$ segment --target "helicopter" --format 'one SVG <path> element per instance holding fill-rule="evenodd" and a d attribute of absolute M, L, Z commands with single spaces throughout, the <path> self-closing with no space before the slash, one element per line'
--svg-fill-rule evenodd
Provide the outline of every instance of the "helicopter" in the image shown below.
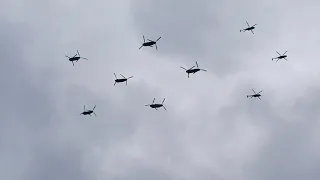
<path fill-rule="evenodd" d="M 95 107 L 96 109 L 96 104 L 92 110 L 86 110 L 85 108 L 85 104 L 84 106 L 84 111 L 79 115 L 90 115 L 90 117 L 93 112 L 95 116 L 97 116 L 94 111 Z"/>
<path fill-rule="evenodd" d="M 160 37 L 155 41 L 148 39 L 146 39 L 150 42 L 145 42 L 145 37 L 143 36 L 144 43 L 142 45 L 139 49 L 140 49 L 144 46 L 148 46 L 153 47 L 154 44 L 156 48 L 156 50 L 158 50 L 157 47 L 157 43 L 156 45 L 157 41 L 162 37 Z"/>
<path fill-rule="evenodd" d="M 77 49 L 77 54 L 72 57 L 68 57 L 66 54 L 65 57 L 69 58 L 69 61 L 71 61 L 74 67 L 74 61 L 76 61 L 76 63 L 79 59 L 83 58 L 81 59 L 86 59 L 87 61 L 87 58 L 81 57 L 80 56 L 79 52 Z"/>
<path fill-rule="evenodd" d="M 185 70 L 186 70 L 187 75 L 188 73 L 188 79 L 189 77 L 190 72 L 191 73 L 195 74 L 197 72 L 201 70 L 203 71 L 207 71 L 208 70 L 200 69 L 196 60 L 196 64 L 197 68 L 193 69 L 195 66 L 194 66 L 189 69 L 187 69 L 183 67 L 180 67 Z"/>
<path fill-rule="evenodd" d="M 285 58 L 288 56 L 284 54 L 288 53 L 287 52 L 287 50 L 282 56 L 279 52 L 275 51 L 280 55 L 278 57 L 274 58 L 272 58 L 272 62 L 274 59 L 277 59 L 276 63 L 277 62 L 281 59 L 285 59 L 287 61 L 289 61 Z"/>
<path fill-rule="evenodd" d="M 115 79 L 116 77 L 114 85 L 115 87 L 116 83 L 125 82 L 126 82 L 126 86 L 127 84 L 127 80 L 133 77 L 134 76 L 128 77 L 130 78 L 126 78 L 121 74 L 120 74 L 123 78 L 122 79 L 118 79 L 115 73 L 114 72 Z"/>
<path fill-rule="evenodd" d="M 260 93 L 264 90 L 262 90 L 258 93 L 255 92 L 253 88 L 252 91 L 255 93 L 252 95 L 247 95 L 247 99 L 249 96 L 251 98 L 256 97 L 254 98 L 259 98 L 261 100 L 260 96 L 262 95 Z"/>
<path fill-rule="evenodd" d="M 253 29 L 255 29 L 254 25 L 255 26 L 258 24 L 255 24 L 252 26 L 251 27 L 247 21 L 246 22 L 248 26 L 249 27 L 241 30 L 240 31 L 240 32 L 251 31 L 254 35 Z"/>
<path fill-rule="evenodd" d="M 165 97 L 163 100 L 161 104 L 154 104 L 155 99 L 154 97 L 152 104 L 146 105 L 144 106 L 150 106 L 150 107 L 155 109 L 158 110 L 157 108 L 163 107 L 166 111 L 167 110 L 163 104 L 165 100 Z"/>

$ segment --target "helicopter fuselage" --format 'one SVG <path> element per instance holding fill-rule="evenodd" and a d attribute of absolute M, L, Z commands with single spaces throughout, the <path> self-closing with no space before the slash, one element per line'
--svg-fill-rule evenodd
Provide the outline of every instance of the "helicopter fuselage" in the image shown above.
<path fill-rule="evenodd" d="M 115 82 L 123 82 L 127 81 L 127 79 L 116 79 Z"/>
<path fill-rule="evenodd" d="M 143 46 L 151 46 L 157 43 L 153 41 L 149 41 L 151 42 L 147 42 L 143 43 Z"/>
<path fill-rule="evenodd" d="M 89 115 L 93 113 L 93 111 L 91 110 L 87 110 L 89 111 L 85 111 L 81 114 L 85 115 Z"/>
<path fill-rule="evenodd" d="M 243 30 L 247 30 L 247 31 L 255 29 L 255 27 L 249 27 Z"/>
<path fill-rule="evenodd" d="M 190 69 L 185 72 L 189 73 L 195 73 L 201 70 L 197 68 L 198 69 Z"/>
<path fill-rule="evenodd" d="M 80 59 L 80 57 L 73 57 L 68 59 L 70 60 L 68 61 L 76 61 Z"/>
<path fill-rule="evenodd" d="M 282 59 L 287 57 L 287 55 L 281 55 L 283 56 L 279 56 L 278 59 Z"/>
<path fill-rule="evenodd" d="M 153 108 L 159 108 L 163 106 L 162 104 L 151 104 L 150 107 Z"/>
<path fill-rule="evenodd" d="M 248 95 L 248 97 L 260 97 L 262 95 L 258 94 L 253 94 L 255 95 Z"/>

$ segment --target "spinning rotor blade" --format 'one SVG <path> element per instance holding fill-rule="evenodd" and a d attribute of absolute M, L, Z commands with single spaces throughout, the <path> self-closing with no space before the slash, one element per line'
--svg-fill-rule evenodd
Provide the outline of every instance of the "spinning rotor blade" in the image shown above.
<path fill-rule="evenodd" d="M 153 42 L 155 41 L 148 39 L 147 38 L 148 41 Z"/>
<path fill-rule="evenodd" d="M 253 88 L 252 91 L 255 93 L 253 94 L 257 94 L 254 90 Z"/>
<path fill-rule="evenodd" d="M 181 68 L 187 71 L 188 70 L 183 67 L 179 67 Z"/>
<path fill-rule="evenodd" d="M 254 34 L 253 30 L 250 31 Z"/>
<path fill-rule="evenodd" d="M 284 56 L 286 54 L 288 50 L 283 54 Z"/>
<path fill-rule="evenodd" d="M 246 22 L 248 26 L 249 27 L 250 27 L 249 23 L 246 21 Z"/>
<path fill-rule="evenodd" d="M 133 76 L 129 77 L 127 79 L 133 78 Z"/>
<path fill-rule="evenodd" d="M 287 61 L 288 61 L 285 57 L 284 59 Z"/>
<path fill-rule="evenodd" d="M 85 110 L 85 104 L 84 106 L 84 112 Z"/>
<path fill-rule="evenodd" d="M 96 105 L 95 105 L 92 111 L 96 108 Z"/>
<path fill-rule="evenodd" d="M 160 37 L 154 42 L 156 42 L 162 38 Z"/>
<path fill-rule="evenodd" d="M 162 104 L 163 104 L 166 98 L 164 98 L 162 102 Z"/>
<path fill-rule="evenodd" d="M 125 79 L 126 79 L 121 73 L 120 75 Z"/>
<path fill-rule="evenodd" d="M 167 111 L 166 107 L 165 106 L 161 106 L 166 110 Z"/>
<path fill-rule="evenodd" d="M 256 26 L 258 24 L 254 24 L 252 27 Z"/>
<path fill-rule="evenodd" d="M 84 57 L 79 57 L 86 60 L 88 60 L 88 59 Z"/>
<path fill-rule="evenodd" d="M 117 82 L 115 82 L 114 85 L 115 86 Z"/>
<path fill-rule="evenodd" d="M 77 51 L 77 52 L 80 58 L 80 54 L 78 50 Z"/>
<path fill-rule="evenodd" d="M 158 44 L 155 44 L 156 50 L 158 50 L 157 45 Z"/>
<path fill-rule="evenodd" d="M 256 94 L 259 94 L 264 91 L 262 90 L 258 93 Z"/>
<path fill-rule="evenodd" d="M 96 113 L 94 112 L 93 112 L 96 117 L 97 117 Z"/>
<path fill-rule="evenodd" d="M 154 104 L 155 99 L 154 97 L 152 104 Z"/>
<path fill-rule="evenodd" d="M 126 87 L 127 85 L 127 79 L 126 81 Z"/>
<path fill-rule="evenodd" d="M 281 56 L 281 54 L 280 53 L 276 51 L 279 56 Z"/>
<path fill-rule="evenodd" d="M 195 66 L 194 66 L 189 69 L 189 70 L 193 69 Z"/>
<path fill-rule="evenodd" d="M 197 61 L 196 62 L 196 66 L 199 68 Z"/>
<path fill-rule="evenodd" d="M 77 56 L 77 55 L 76 53 L 73 57 L 73 58 Z"/>
<path fill-rule="evenodd" d="M 208 70 L 203 69 L 199 69 L 203 71 L 207 71 Z"/>
<path fill-rule="evenodd" d="M 143 45 L 139 48 L 140 50 L 143 46 Z"/>
<path fill-rule="evenodd" d="M 114 74 L 115 78 L 118 79 L 115 73 Z"/>
<path fill-rule="evenodd" d="M 188 79 L 189 77 L 189 72 L 188 74 Z"/>
<path fill-rule="evenodd" d="M 73 66 L 74 66 L 74 62 L 72 61 Z"/>
<path fill-rule="evenodd" d="M 70 57 L 69 57 L 66 55 L 64 56 L 70 59 Z"/>
<path fill-rule="evenodd" d="M 145 43 L 145 38 L 143 34 L 143 39 Z"/>
<path fill-rule="evenodd" d="M 261 98 L 259 96 L 258 98 L 261 100 Z"/>
<path fill-rule="evenodd" d="M 144 105 L 146 106 L 150 106 L 150 104 L 148 105 Z"/>

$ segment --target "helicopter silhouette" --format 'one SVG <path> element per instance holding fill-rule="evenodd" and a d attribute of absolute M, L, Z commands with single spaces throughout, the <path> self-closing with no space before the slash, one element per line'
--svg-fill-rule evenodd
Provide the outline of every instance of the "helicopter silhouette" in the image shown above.
<path fill-rule="evenodd" d="M 79 59 L 86 59 L 87 61 L 87 58 L 81 57 L 78 50 L 77 49 L 77 54 L 76 54 L 72 57 L 68 57 L 66 54 L 65 57 L 69 58 L 69 61 L 71 61 L 74 67 L 74 61 L 78 62 Z"/>
<path fill-rule="evenodd" d="M 93 112 L 95 116 L 97 116 L 94 111 L 95 107 L 96 109 L 96 104 L 92 110 L 86 110 L 85 108 L 85 104 L 84 106 L 84 111 L 79 115 L 90 115 L 90 117 Z"/>
<path fill-rule="evenodd" d="M 148 39 L 146 39 L 150 42 L 145 42 L 145 37 L 143 36 L 144 43 L 142 45 L 139 49 L 140 49 L 144 46 L 148 46 L 153 47 L 154 44 L 156 48 L 156 50 L 158 50 L 157 47 L 157 43 L 156 45 L 157 41 L 162 37 L 160 37 L 155 41 Z"/>
<path fill-rule="evenodd" d="M 282 56 L 279 52 L 275 51 L 280 55 L 278 57 L 274 58 L 272 58 L 272 62 L 274 59 L 277 59 L 276 63 L 277 62 L 281 59 L 285 59 L 287 61 L 289 61 L 285 58 L 288 56 L 284 54 L 288 53 L 287 52 L 287 50 Z"/>
<path fill-rule="evenodd" d="M 115 79 L 116 77 L 114 85 L 115 87 L 116 83 L 125 82 L 126 82 L 126 86 L 127 84 L 127 80 L 133 77 L 134 76 L 128 77 L 130 78 L 125 78 L 121 73 L 120 75 L 124 78 L 118 79 L 117 77 L 115 73 L 114 72 Z"/>
<path fill-rule="evenodd" d="M 264 90 L 262 90 L 258 93 L 255 92 L 253 88 L 252 91 L 255 93 L 252 95 L 247 95 L 247 99 L 248 97 L 253 98 L 254 97 L 255 98 L 259 98 L 261 100 L 260 96 L 262 95 L 260 93 Z"/>
<path fill-rule="evenodd" d="M 194 66 L 189 69 L 187 69 L 183 67 L 180 67 L 185 70 L 186 70 L 187 75 L 188 73 L 188 79 L 189 77 L 190 72 L 191 73 L 195 74 L 197 72 L 201 70 L 203 71 L 207 71 L 208 70 L 200 69 L 196 60 L 196 64 L 197 68 L 193 69 L 195 66 Z"/>
<path fill-rule="evenodd" d="M 254 35 L 253 29 L 255 29 L 254 25 L 255 26 L 258 24 L 255 24 L 252 26 L 251 27 L 247 21 L 246 22 L 248 26 L 249 27 L 241 30 L 240 31 L 240 32 L 251 31 Z"/>
<path fill-rule="evenodd" d="M 163 104 L 166 98 L 164 98 L 161 104 L 154 104 L 155 99 L 154 97 L 152 104 L 146 105 L 144 106 L 150 106 L 150 107 L 155 109 L 158 110 L 158 108 L 162 107 L 166 110 L 167 110 Z"/>

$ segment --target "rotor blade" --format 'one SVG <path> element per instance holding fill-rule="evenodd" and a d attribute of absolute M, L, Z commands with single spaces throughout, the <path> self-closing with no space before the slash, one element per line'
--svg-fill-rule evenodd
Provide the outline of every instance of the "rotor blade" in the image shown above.
<path fill-rule="evenodd" d="M 125 79 L 126 79 L 121 73 L 120 75 Z"/>
<path fill-rule="evenodd" d="M 88 60 L 88 59 L 84 57 L 79 57 L 86 60 Z"/>
<path fill-rule="evenodd" d="M 80 57 L 80 54 L 78 50 L 77 51 L 77 52 Z"/>
<path fill-rule="evenodd" d="M 129 77 L 127 79 L 133 78 L 133 76 Z"/>
<path fill-rule="evenodd" d="M 252 91 L 256 94 L 257 94 L 254 90 L 253 88 Z"/>
<path fill-rule="evenodd" d="M 85 104 L 84 106 L 84 112 L 85 110 Z"/>
<path fill-rule="evenodd" d="M 288 61 L 285 57 L 284 59 L 287 61 Z"/>
<path fill-rule="evenodd" d="M 189 69 L 189 70 L 193 69 L 195 66 L 194 66 Z"/>
<path fill-rule="evenodd" d="M 115 86 L 117 82 L 115 82 L 114 85 Z"/>
<path fill-rule="evenodd" d="M 158 50 L 157 45 L 158 44 L 155 44 L 156 50 Z"/>
<path fill-rule="evenodd" d="M 258 93 L 256 94 L 259 94 L 264 91 L 262 90 Z"/>
<path fill-rule="evenodd" d="M 154 97 L 152 104 L 154 104 L 155 99 Z"/>
<path fill-rule="evenodd" d="M 165 106 L 161 106 L 166 110 L 167 111 L 166 107 Z"/>
<path fill-rule="evenodd" d="M 93 111 L 96 107 L 96 104 L 93 109 Z"/>
<path fill-rule="evenodd" d="M 153 40 L 147 39 L 148 41 L 153 42 Z"/>
<path fill-rule="evenodd" d="M 163 104 L 166 98 L 164 98 L 162 102 L 162 104 Z"/>
<path fill-rule="evenodd" d="M 278 58 L 276 62 L 280 61 L 279 60 L 279 58 Z"/>
<path fill-rule="evenodd" d="M 258 24 L 254 24 L 252 27 L 256 26 Z"/>
<path fill-rule="evenodd" d="M 127 79 L 126 81 L 126 87 L 127 85 Z"/>
<path fill-rule="evenodd" d="M 188 79 L 189 77 L 189 72 L 188 74 Z"/>
<path fill-rule="evenodd" d="M 184 68 L 185 67 L 179 67 L 185 70 L 188 70 Z"/>
<path fill-rule="evenodd" d="M 139 48 L 140 50 L 143 46 L 143 45 Z"/>
<path fill-rule="evenodd" d="M 196 60 L 196 64 L 199 69 L 199 67 L 197 61 Z"/>
<path fill-rule="evenodd" d="M 94 112 L 93 112 L 96 117 L 97 117 L 96 113 Z"/>
<path fill-rule="evenodd" d="M 143 34 L 143 39 L 145 43 L 145 38 Z"/>
<path fill-rule="evenodd" d="M 203 69 L 199 69 L 203 71 L 207 71 L 208 70 Z"/>
<path fill-rule="evenodd" d="M 288 50 L 283 54 L 284 56 L 286 54 Z"/>
<path fill-rule="evenodd" d="M 73 57 L 73 58 L 77 56 L 77 55 L 76 53 Z"/>
<path fill-rule="evenodd" d="M 250 27 L 249 23 L 246 21 L 246 22 L 248 26 L 249 27 Z"/>
<path fill-rule="evenodd" d="M 115 78 L 118 79 L 115 73 L 114 74 Z"/>
<path fill-rule="evenodd" d="M 147 106 L 151 106 L 149 105 L 144 105 Z"/>
<path fill-rule="evenodd" d="M 74 66 L 74 62 L 72 61 L 73 66 Z"/>
<path fill-rule="evenodd" d="M 280 57 L 282 55 L 280 53 L 276 51 L 277 52 Z"/>
<path fill-rule="evenodd" d="M 69 56 L 65 55 L 65 57 L 70 58 Z"/>
<path fill-rule="evenodd" d="M 254 34 L 253 30 L 250 31 Z"/>
<path fill-rule="evenodd" d="M 261 100 L 261 98 L 259 96 L 258 98 Z"/>
<path fill-rule="evenodd" d="M 156 42 L 162 38 L 160 37 L 154 42 Z"/>

